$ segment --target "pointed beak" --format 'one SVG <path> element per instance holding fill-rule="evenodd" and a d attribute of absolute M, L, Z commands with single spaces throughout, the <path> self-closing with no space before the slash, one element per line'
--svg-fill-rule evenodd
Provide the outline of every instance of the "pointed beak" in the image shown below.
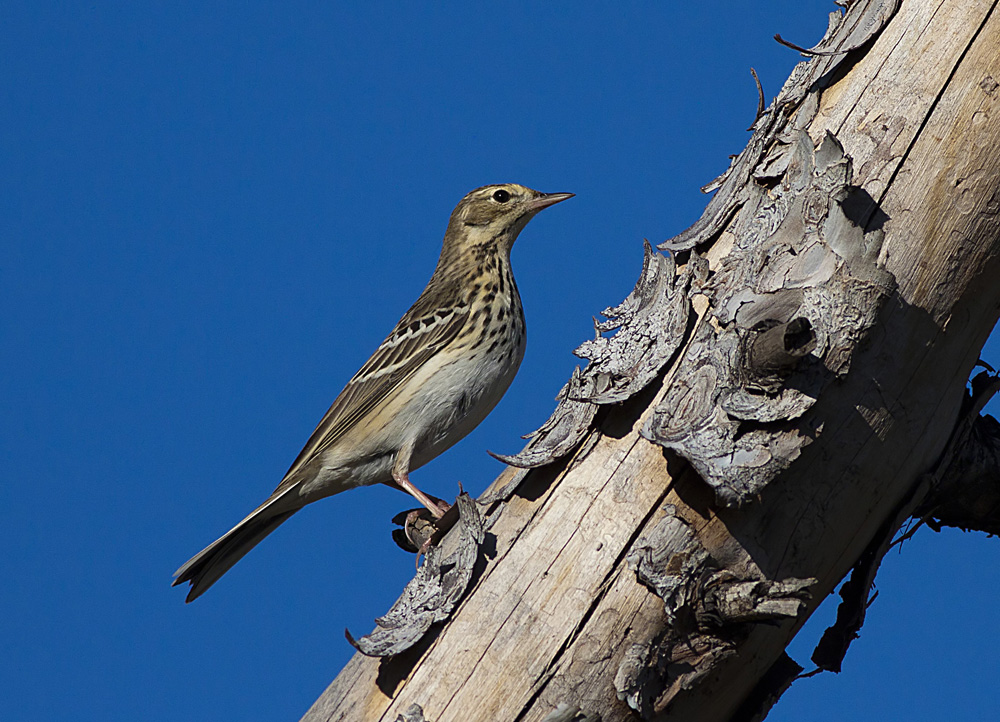
<path fill-rule="evenodd" d="M 551 194 L 543 194 L 536 198 L 530 201 L 526 205 L 531 212 L 536 212 L 553 205 L 573 197 L 576 194 L 570 193 L 553 193 Z"/>

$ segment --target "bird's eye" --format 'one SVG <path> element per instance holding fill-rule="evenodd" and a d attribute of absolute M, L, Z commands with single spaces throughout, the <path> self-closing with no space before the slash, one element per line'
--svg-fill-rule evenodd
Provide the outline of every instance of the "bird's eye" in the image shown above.
<path fill-rule="evenodd" d="M 498 189 L 500 190 L 495 191 L 492 198 L 499 203 L 505 203 L 509 201 L 511 196 L 509 192 L 503 189 Z"/>

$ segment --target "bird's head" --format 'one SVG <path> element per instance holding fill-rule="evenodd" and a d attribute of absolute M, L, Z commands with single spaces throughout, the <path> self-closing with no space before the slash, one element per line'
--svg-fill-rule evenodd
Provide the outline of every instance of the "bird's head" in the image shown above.
<path fill-rule="evenodd" d="M 517 184 L 509 183 L 480 187 L 470 192 L 461 200 L 452 213 L 446 236 L 446 245 L 451 244 L 458 246 L 455 250 L 469 250 L 476 247 L 495 247 L 509 251 L 520 232 L 535 214 L 545 208 L 572 197 L 573 193 L 542 193 Z"/>

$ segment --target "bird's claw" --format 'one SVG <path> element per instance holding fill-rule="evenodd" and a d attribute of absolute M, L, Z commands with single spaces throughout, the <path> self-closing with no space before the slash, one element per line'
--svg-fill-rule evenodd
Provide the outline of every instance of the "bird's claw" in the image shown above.
<path fill-rule="evenodd" d="M 440 518 L 426 508 L 418 508 L 401 512 L 391 520 L 403 528 L 393 530 L 393 538 L 400 547 L 407 551 L 416 553 L 418 567 L 420 558 L 451 529 L 458 517 L 457 508 L 439 499 L 434 499 L 439 505 Z"/>

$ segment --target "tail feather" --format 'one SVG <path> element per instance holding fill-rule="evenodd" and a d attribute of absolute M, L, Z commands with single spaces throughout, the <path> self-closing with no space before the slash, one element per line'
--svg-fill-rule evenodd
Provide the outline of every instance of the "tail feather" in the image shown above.
<path fill-rule="evenodd" d="M 296 512 L 298 508 L 283 511 L 271 510 L 272 503 L 278 499 L 272 499 L 256 510 L 223 536 L 198 553 L 175 572 L 173 586 L 190 581 L 191 587 L 185 602 L 191 602 L 207 590 L 227 571 L 268 535 Z"/>

